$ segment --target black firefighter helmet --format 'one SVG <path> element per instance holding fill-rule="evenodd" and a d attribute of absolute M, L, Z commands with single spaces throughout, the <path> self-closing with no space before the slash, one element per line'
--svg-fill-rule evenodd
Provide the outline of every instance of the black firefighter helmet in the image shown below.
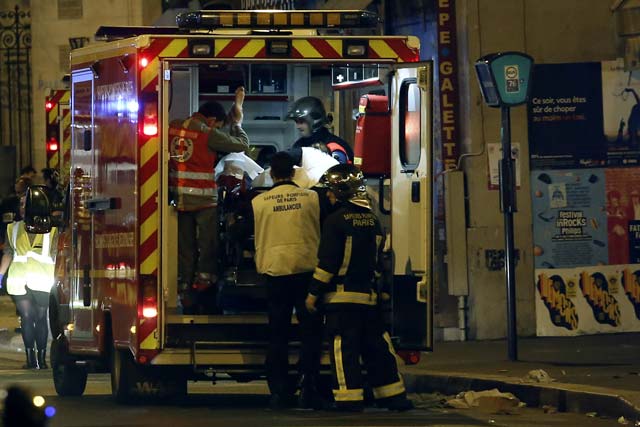
<path fill-rule="evenodd" d="M 328 169 L 323 176 L 323 184 L 335 195 L 337 199 L 343 202 L 347 201 L 365 207 L 370 207 L 366 191 L 365 179 L 363 174 L 357 166 L 350 164 L 338 164 Z"/>
<path fill-rule="evenodd" d="M 319 98 L 308 96 L 296 100 L 291 106 L 285 118 L 293 120 L 304 120 L 309 126 L 311 135 L 324 126 L 327 122 L 327 115 L 323 104 Z"/>

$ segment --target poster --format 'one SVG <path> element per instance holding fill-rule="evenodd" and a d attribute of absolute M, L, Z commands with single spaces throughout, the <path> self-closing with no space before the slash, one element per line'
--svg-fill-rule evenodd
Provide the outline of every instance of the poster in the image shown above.
<path fill-rule="evenodd" d="M 607 144 L 607 165 L 612 166 L 635 166 L 639 164 L 640 148 L 640 72 L 624 72 L 624 60 L 620 59 L 616 61 L 602 62 L 603 128 Z"/>
<path fill-rule="evenodd" d="M 502 158 L 502 150 L 501 143 L 488 143 L 487 146 L 488 163 L 489 171 L 489 190 L 499 190 L 499 162 Z M 515 170 L 516 188 L 519 189 L 521 184 L 521 174 L 520 143 L 514 142 L 511 149 L 512 154 L 512 158 L 515 162 Z"/>
<path fill-rule="evenodd" d="M 605 171 L 606 181 L 606 205 L 609 248 L 609 264 L 627 264 L 640 262 L 640 249 L 638 245 L 640 238 L 639 226 L 640 222 L 640 168 L 610 168 Z"/>
<path fill-rule="evenodd" d="M 640 331 L 640 168 L 622 168 L 551 170 L 532 171 L 531 180 L 534 240 L 537 331 L 538 335 L 561 336 L 594 333 Z"/>
<path fill-rule="evenodd" d="M 528 106 L 529 136 L 529 145 L 531 169 L 569 169 L 587 167 L 601 167 L 605 165 L 607 152 L 603 126 L 602 72 L 601 63 L 539 64 L 534 66 L 530 99 Z"/>
<path fill-rule="evenodd" d="M 542 336 L 569 336 L 583 334 L 628 332 L 640 330 L 640 264 L 630 266 L 602 266 L 568 269 L 544 269 L 536 270 L 536 301 L 537 335 Z"/>
<path fill-rule="evenodd" d="M 531 182 L 535 268 L 537 329 L 539 335 L 572 335 L 586 333 L 640 331 L 640 145 L 640 71 L 624 71 L 623 59 L 598 63 L 550 64 L 536 65 L 533 72 L 532 92 L 528 109 Z"/>
<path fill-rule="evenodd" d="M 531 177 L 532 206 L 535 268 L 564 268 L 608 264 L 607 231 L 607 217 L 603 204 L 605 188 L 605 174 L 603 169 L 571 169 L 554 171 L 548 170 L 533 171 Z"/>

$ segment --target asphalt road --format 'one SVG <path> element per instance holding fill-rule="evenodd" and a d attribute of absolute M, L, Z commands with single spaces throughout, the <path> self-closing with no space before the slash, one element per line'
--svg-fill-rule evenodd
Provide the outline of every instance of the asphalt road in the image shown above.
<path fill-rule="evenodd" d="M 166 402 L 136 406 L 118 405 L 113 402 L 110 395 L 110 380 L 108 374 L 90 374 L 85 394 L 78 398 L 63 398 L 56 396 L 49 371 L 29 371 L 20 369 L 22 355 L 12 351 L 0 349 L 0 387 L 17 384 L 27 387 L 36 395 L 42 395 L 46 400 L 45 406 L 53 406 L 57 412 L 50 422 L 51 427 L 154 426 L 188 427 L 207 426 L 243 427 L 248 426 L 302 426 L 306 427 L 361 426 L 515 426 L 579 426 L 583 427 L 620 426 L 616 420 L 593 418 L 578 414 L 545 414 L 541 409 L 523 408 L 518 415 L 495 415 L 476 410 L 457 410 L 443 407 L 439 402 L 439 396 L 426 395 L 412 396 L 418 408 L 404 413 L 394 413 L 370 407 L 362 414 L 347 414 L 324 411 L 310 411 L 293 409 L 284 411 L 272 411 L 267 409 L 268 397 L 266 385 L 262 382 L 244 384 L 228 381 L 220 381 L 215 385 L 208 383 L 189 383 L 189 398 L 179 402 Z"/>

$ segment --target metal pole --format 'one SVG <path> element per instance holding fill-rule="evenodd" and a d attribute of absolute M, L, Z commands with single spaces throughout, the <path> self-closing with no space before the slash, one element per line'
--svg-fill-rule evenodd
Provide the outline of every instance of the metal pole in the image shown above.
<path fill-rule="evenodd" d="M 509 360 L 514 361 L 518 360 L 517 343 L 516 302 L 515 255 L 513 213 L 517 211 L 516 198 L 515 166 L 511 154 L 510 108 L 502 105 L 501 112 L 502 129 L 501 127 L 502 157 L 500 168 L 500 180 L 501 208 L 504 218 L 505 250 L 505 267 L 507 302 L 507 340 Z"/>

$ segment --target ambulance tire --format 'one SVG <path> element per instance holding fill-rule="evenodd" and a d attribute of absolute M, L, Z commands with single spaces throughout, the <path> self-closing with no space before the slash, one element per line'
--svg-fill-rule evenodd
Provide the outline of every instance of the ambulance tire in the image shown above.
<path fill-rule="evenodd" d="M 88 373 L 86 369 L 76 365 L 74 360 L 70 356 L 68 352 L 68 344 L 66 338 L 63 336 L 52 341 L 50 351 L 50 360 L 55 390 L 59 396 L 82 396 L 86 386 Z"/>
<path fill-rule="evenodd" d="M 145 367 L 136 365 L 131 352 L 127 349 L 123 350 L 112 348 L 111 355 L 111 375 L 112 395 L 116 402 L 127 404 L 137 403 L 142 401 L 149 402 L 170 397 L 177 398 L 183 397 L 187 395 L 187 383 L 186 379 L 169 379 L 159 370 L 152 371 L 153 368 Z"/>
<path fill-rule="evenodd" d="M 137 368 L 134 363 L 130 350 L 121 350 L 114 347 L 111 352 L 111 377 L 112 395 L 117 403 L 130 403 L 138 396 L 136 392 L 137 372 Z"/>

